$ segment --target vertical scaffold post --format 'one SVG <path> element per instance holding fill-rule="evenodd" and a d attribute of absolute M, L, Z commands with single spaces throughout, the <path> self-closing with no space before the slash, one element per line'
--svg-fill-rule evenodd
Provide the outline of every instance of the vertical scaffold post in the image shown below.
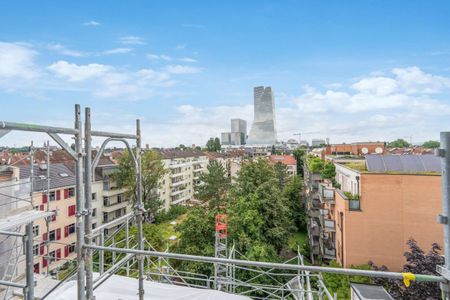
<path fill-rule="evenodd" d="M 136 137 L 137 135 L 136 143 L 136 158 L 137 162 L 136 169 L 136 196 L 137 198 L 135 210 L 137 223 L 138 237 L 138 247 L 140 250 L 144 250 L 144 243 L 142 223 L 143 223 L 143 218 L 144 206 L 142 202 L 142 183 L 141 174 L 142 170 L 141 161 L 141 135 L 140 122 L 139 118 L 136 122 Z M 139 300 L 144 300 L 144 260 L 142 254 L 138 258 L 139 282 L 139 290 L 138 292 L 139 296 Z"/>
<path fill-rule="evenodd" d="M 80 105 L 75 105 L 75 129 L 78 131 L 75 135 L 75 150 L 77 155 L 76 166 L 76 229 L 77 273 L 77 300 L 85 300 L 85 271 L 83 250 L 84 236 L 83 216 L 84 212 L 83 175 L 83 160 L 82 137 L 82 128 L 80 110 Z"/>
<path fill-rule="evenodd" d="M 91 116 L 90 107 L 85 107 L 85 134 L 84 138 L 85 142 L 85 153 L 84 164 L 85 168 L 84 172 L 85 192 L 85 208 L 86 212 L 84 218 L 85 244 L 90 245 L 92 244 L 92 221 L 91 217 L 92 211 L 92 204 L 91 200 L 92 196 L 92 148 L 91 125 Z M 85 253 L 86 289 L 86 299 L 91 300 L 95 298 L 93 294 L 93 276 L 92 255 L 93 253 L 91 249 L 85 249 Z"/>
<path fill-rule="evenodd" d="M 227 215 L 223 214 L 218 214 L 215 218 L 215 257 L 222 258 L 228 258 L 227 252 Z M 228 265 L 220 263 L 214 263 L 214 270 L 215 274 L 214 279 L 215 289 L 224 291 L 228 291 Z"/>
<path fill-rule="evenodd" d="M 31 222 L 26 225 L 26 246 L 25 244 L 26 249 L 25 254 L 26 252 L 26 296 L 25 300 L 34 300 L 34 270 L 33 266 L 34 262 L 33 253 L 33 235 L 34 237 L 33 228 L 33 222 Z"/>
<path fill-rule="evenodd" d="M 440 148 L 437 154 L 441 159 L 442 183 L 442 213 L 437 220 L 444 226 L 444 246 L 445 262 L 444 271 L 442 275 L 448 279 L 449 275 L 448 273 L 450 269 L 450 224 L 449 220 L 450 212 L 450 132 L 440 132 Z M 444 299 L 450 299 L 450 287 L 448 283 L 441 283 L 440 285 Z"/>

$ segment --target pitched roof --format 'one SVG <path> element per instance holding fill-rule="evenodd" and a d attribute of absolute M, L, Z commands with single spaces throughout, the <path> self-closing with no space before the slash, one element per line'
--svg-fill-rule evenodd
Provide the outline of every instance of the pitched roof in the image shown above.
<path fill-rule="evenodd" d="M 61 163 L 51 164 L 49 169 L 50 173 L 50 189 L 65 187 L 74 186 L 76 182 L 76 178 L 74 173 L 65 165 Z M 47 170 L 39 167 L 38 165 L 34 165 L 34 173 L 35 179 L 34 186 L 34 190 L 39 191 L 45 190 L 47 187 L 47 182 L 46 178 L 47 174 Z M 31 165 L 24 165 L 20 167 L 20 179 L 30 178 L 31 173 Z"/>
<path fill-rule="evenodd" d="M 181 150 L 183 149 L 154 149 L 165 159 L 182 158 L 206 156 L 204 152 L 188 148 L 188 149 Z"/>
<path fill-rule="evenodd" d="M 270 161 L 274 163 L 278 163 L 279 162 L 286 165 L 296 165 L 297 163 L 296 159 L 293 157 L 289 155 L 270 155 L 269 158 Z"/>

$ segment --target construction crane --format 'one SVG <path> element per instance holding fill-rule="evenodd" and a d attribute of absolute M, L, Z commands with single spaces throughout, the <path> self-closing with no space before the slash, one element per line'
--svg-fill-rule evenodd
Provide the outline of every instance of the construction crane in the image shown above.
<path fill-rule="evenodd" d="M 303 133 L 303 135 L 308 134 L 318 134 L 322 132 L 314 131 L 316 132 L 300 132 L 292 134 L 295 136 L 298 136 L 299 144 L 301 143 L 301 137 Z"/>

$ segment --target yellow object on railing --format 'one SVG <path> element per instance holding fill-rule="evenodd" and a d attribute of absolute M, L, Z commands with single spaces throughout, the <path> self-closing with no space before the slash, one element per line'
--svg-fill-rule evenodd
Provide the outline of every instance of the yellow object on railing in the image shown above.
<path fill-rule="evenodd" d="M 403 281 L 405 286 L 408 287 L 410 286 L 410 281 L 414 281 L 416 278 L 416 276 L 412 273 L 408 272 L 406 273 L 402 273 L 403 275 Z"/>

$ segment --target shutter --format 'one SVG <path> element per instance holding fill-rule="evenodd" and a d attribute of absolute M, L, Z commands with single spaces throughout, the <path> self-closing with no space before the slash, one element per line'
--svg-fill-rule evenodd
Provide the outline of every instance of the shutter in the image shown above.
<path fill-rule="evenodd" d="M 56 200 L 61 200 L 61 192 L 62 191 L 58 190 L 56 192 Z"/>
<path fill-rule="evenodd" d="M 59 228 L 57 229 L 56 230 L 56 240 L 60 240 L 61 238 L 61 229 Z"/>
<path fill-rule="evenodd" d="M 60 248 L 56 250 L 56 260 L 60 260 L 61 258 L 61 249 Z"/>
<path fill-rule="evenodd" d="M 43 268 L 47 266 L 47 261 L 43 256 L 42 263 Z"/>
<path fill-rule="evenodd" d="M 67 237 L 69 235 L 68 230 L 68 226 L 65 226 L 64 229 L 64 237 Z"/>
<path fill-rule="evenodd" d="M 47 197 L 47 196 L 48 195 L 44 194 L 42 196 L 42 202 L 43 204 L 47 203 L 47 199 L 48 201 Z"/>
<path fill-rule="evenodd" d="M 52 222 L 55 222 L 56 220 L 56 210 L 51 211 L 53 212 L 52 217 Z"/>
<path fill-rule="evenodd" d="M 40 255 L 43 255 L 44 253 L 44 243 L 41 243 L 40 246 Z"/>
<path fill-rule="evenodd" d="M 43 241 L 47 241 L 47 233 L 44 233 L 43 236 Z"/>
<path fill-rule="evenodd" d="M 68 189 L 64 189 L 64 199 L 70 198 L 69 197 L 69 190 Z"/>
<path fill-rule="evenodd" d="M 69 247 L 66 245 L 64 248 L 64 257 L 67 257 L 69 254 Z"/>
<path fill-rule="evenodd" d="M 41 211 L 44 211 L 44 206 L 42 203 L 39 208 Z"/>

